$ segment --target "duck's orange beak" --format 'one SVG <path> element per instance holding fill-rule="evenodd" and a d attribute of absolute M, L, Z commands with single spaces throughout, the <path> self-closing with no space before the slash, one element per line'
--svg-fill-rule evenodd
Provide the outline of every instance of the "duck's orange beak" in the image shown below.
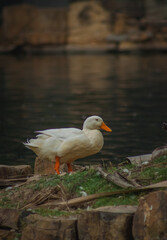
<path fill-rule="evenodd" d="M 103 122 L 100 127 L 102 129 L 109 132 L 112 132 L 112 129 L 111 129 Z"/>

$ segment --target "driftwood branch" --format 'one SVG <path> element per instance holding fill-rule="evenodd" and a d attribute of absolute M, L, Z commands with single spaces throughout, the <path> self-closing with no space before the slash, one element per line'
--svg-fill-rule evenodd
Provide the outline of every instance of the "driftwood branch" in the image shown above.
<path fill-rule="evenodd" d="M 132 193 L 136 193 L 146 191 L 152 190 L 158 188 L 162 188 L 167 187 L 167 181 L 164 181 L 159 183 L 150 185 L 145 187 L 134 189 L 129 189 L 117 191 L 111 192 L 106 192 L 94 194 L 92 194 L 88 196 L 80 197 L 68 200 L 69 201 L 64 201 L 54 204 L 54 202 L 52 202 L 42 205 L 44 207 L 53 208 L 60 207 L 64 207 L 68 206 L 69 207 L 76 206 L 76 205 L 85 203 L 99 198 L 106 197 L 114 196 L 119 195 Z"/>

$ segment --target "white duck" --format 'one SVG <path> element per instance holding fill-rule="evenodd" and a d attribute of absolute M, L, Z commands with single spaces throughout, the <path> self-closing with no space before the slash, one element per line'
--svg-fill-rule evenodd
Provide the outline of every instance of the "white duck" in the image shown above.
<path fill-rule="evenodd" d="M 68 168 L 68 172 L 72 172 L 72 168 L 70 163 L 76 160 L 87 156 L 92 155 L 100 151 L 103 146 L 104 141 L 103 140 L 103 136 L 99 129 L 103 129 L 103 130 L 111 132 L 112 130 L 104 123 L 102 118 L 98 116 L 92 116 L 87 118 L 84 122 L 82 130 L 75 128 L 50 129 L 42 131 L 37 131 L 38 134 L 36 139 L 31 139 L 26 143 L 23 144 L 34 152 L 41 158 L 49 158 L 51 161 L 56 160 L 55 167 L 57 174 L 60 174 L 59 170 L 60 164 L 67 163 Z"/>

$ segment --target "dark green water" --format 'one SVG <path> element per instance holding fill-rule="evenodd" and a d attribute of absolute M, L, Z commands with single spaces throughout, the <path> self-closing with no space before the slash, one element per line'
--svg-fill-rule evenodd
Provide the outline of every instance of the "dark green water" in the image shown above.
<path fill-rule="evenodd" d="M 113 129 L 112 134 L 104 132 L 105 144 L 102 151 L 98 154 L 81 161 L 93 161 L 110 160 L 114 162 L 121 162 L 126 156 L 150 153 L 155 147 L 163 145 L 167 142 L 167 135 L 161 128 L 161 123 L 167 120 L 167 55 L 163 54 L 159 55 L 149 55 L 57 55 L 35 56 L 0 56 L 0 147 L 0 164 L 7 164 L 11 165 L 22 164 L 33 164 L 35 156 L 32 152 L 24 147 L 21 142 L 27 139 L 35 136 L 33 132 L 36 130 L 41 130 L 50 128 L 73 127 L 82 128 L 83 115 L 99 115 L 103 118 L 107 125 Z"/>

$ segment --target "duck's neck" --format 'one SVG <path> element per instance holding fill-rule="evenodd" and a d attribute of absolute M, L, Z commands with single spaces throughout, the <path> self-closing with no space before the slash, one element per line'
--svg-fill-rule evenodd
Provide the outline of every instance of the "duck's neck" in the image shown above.
<path fill-rule="evenodd" d="M 87 128 L 83 128 L 83 131 L 85 134 L 86 135 L 90 138 L 93 139 L 99 137 L 97 138 L 102 138 L 103 140 L 103 136 L 101 132 L 99 131 L 101 130 L 96 129 L 92 130 Z"/>
<path fill-rule="evenodd" d="M 90 142 L 92 145 L 93 146 L 99 150 L 101 149 L 104 143 L 103 136 L 101 132 L 99 131 L 101 130 L 94 129 L 96 130 L 92 130 L 85 128 L 84 127 L 83 131 L 88 138 Z"/>

